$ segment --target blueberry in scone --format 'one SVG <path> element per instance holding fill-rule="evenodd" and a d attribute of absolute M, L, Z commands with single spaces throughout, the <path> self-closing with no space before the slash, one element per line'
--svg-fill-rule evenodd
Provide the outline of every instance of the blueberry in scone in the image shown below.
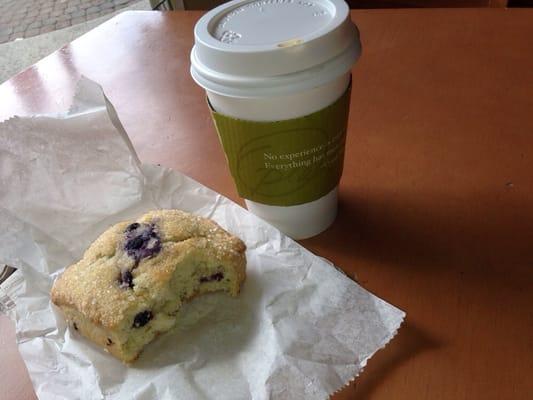
<path fill-rule="evenodd" d="M 177 313 L 184 302 L 199 294 L 223 290 L 236 297 L 245 278 L 245 245 L 240 239 L 225 231 L 213 221 L 177 210 L 160 210 L 147 213 L 136 220 L 119 223 L 108 229 L 89 247 L 80 261 L 67 268 L 54 284 L 51 295 L 53 303 L 60 307 L 72 327 L 81 334 L 103 347 L 112 354 L 126 363 L 134 361 L 145 346 L 159 334 L 167 331 L 175 325 Z"/>

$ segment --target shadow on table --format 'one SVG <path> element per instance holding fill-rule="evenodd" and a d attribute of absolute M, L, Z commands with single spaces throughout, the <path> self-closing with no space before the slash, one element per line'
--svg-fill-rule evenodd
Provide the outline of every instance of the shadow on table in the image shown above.
<path fill-rule="evenodd" d="M 495 193 L 464 195 L 460 198 L 446 198 L 441 194 L 419 198 L 408 193 L 402 197 L 394 192 L 364 197 L 348 193 L 340 196 L 338 219 L 327 233 L 302 242 L 305 247 L 310 246 L 319 254 L 327 254 L 333 262 L 347 258 L 373 261 L 388 268 L 400 266 L 405 271 L 427 274 L 452 271 L 470 276 L 474 280 L 477 276 L 464 272 L 483 272 L 486 279 L 493 279 L 501 285 L 504 276 L 487 276 L 487 272 L 507 266 L 506 273 L 513 273 L 512 281 L 516 281 L 516 274 L 525 279 L 530 275 L 528 260 L 533 259 L 533 213 L 527 202 L 527 196 L 504 192 L 510 189 Z M 339 265 L 345 268 L 357 267 Z"/>
<path fill-rule="evenodd" d="M 392 342 L 384 349 L 376 354 L 369 362 L 367 367 L 355 384 L 355 398 L 358 400 L 370 399 L 377 387 L 383 384 L 387 377 L 403 364 L 425 352 L 436 350 L 443 345 L 436 340 L 430 337 L 423 331 L 408 321 L 406 321 Z M 338 400 L 347 400 L 351 397 L 344 397 L 340 396 Z"/>

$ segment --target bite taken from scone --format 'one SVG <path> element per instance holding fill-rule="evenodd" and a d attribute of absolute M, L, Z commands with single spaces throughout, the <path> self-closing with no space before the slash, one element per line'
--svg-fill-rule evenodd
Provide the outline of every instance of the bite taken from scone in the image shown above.
<path fill-rule="evenodd" d="M 52 302 L 62 310 L 71 328 L 104 348 L 110 353 L 126 363 L 130 363 L 138 357 L 144 347 L 158 335 L 171 329 L 176 323 L 176 317 L 182 305 L 195 296 L 209 292 L 224 291 L 236 297 L 245 278 L 246 259 L 245 254 L 246 247 L 240 239 L 224 230 L 213 221 L 177 210 L 159 210 L 147 213 L 136 220 L 118 223 L 107 230 L 89 247 L 80 261 L 67 268 L 54 284 L 51 293 Z"/>

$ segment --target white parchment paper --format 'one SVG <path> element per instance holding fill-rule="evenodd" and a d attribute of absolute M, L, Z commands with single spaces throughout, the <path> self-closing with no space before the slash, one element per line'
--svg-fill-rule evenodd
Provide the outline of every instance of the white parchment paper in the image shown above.
<path fill-rule="evenodd" d="M 9 314 L 15 320 L 18 345 L 37 394 L 40 399 L 250 399 L 324 399 L 344 386 L 358 374 L 371 356 L 393 338 L 405 315 L 402 311 L 366 291 L 328 263 L 234 203 L 176 171 L 140 163 L 128 138 L 98 85 L 82 77 L 70 110 L 62 115 L 25 118 L 14 117 L 0 124 L 0 262 L 19 267 L 22 278 L 10 290 L 15 306 Z M 178 208 L 215 220 L 224 228 L 242 238 L 247 246 L 247 279 L 238 299 L 218 293 L 197 298 L 182 309 L 178 327 L 149 345 L 136 363 L 127 367 L 67 327 L 60 313 L 51 305 L 49 294 L 53 281 L 65 267 L 78 260 L 88 245 L 109 226 L 155 208 Z"/>

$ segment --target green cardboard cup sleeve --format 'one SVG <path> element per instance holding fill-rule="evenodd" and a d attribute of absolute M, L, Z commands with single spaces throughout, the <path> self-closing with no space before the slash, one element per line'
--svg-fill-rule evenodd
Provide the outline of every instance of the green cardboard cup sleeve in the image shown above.
<path fill-rule="evenodd" d="M 338 185 L 342 174 L 351 88 L 351 84 L 341 97 L 332 104 L 314 113 L 297 118 L 287 120 L 266 122 L 251 121 L 229 117 L 218 113 L 210 106 L 211 112 L 228 164 L 239 194 L 243 198 L 259 203 L 278 206 L 290 206 L 304 204 L 318 199 L 330 192 Z"/>

